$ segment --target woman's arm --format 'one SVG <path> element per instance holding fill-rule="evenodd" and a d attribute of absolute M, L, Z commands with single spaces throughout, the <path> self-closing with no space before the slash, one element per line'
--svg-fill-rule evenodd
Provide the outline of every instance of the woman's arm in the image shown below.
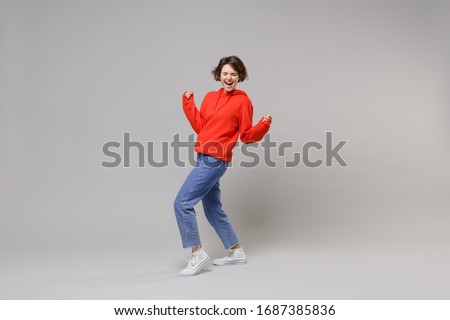
<path fill-rule="evenodd" d="M 253 106 L 251 104 L 242 106 L 241 120 L 240 123 L 240 138 L 243 143 L 252 143 L 261 140 L 264 136 L 269 130 L 272 120 L 271 115 L 266 115 L 262 117 L 256 125 L 252 126 Z"/>
<path fill-rule="evenodd" d="M 187 91 L 183 93 L 182 98 L 182 103 L 184 112 L 194 131 L 198 134 L 203 127 L 204 123 L 204 121 L 194 102 L 194 95 L 192 91 Z"/>

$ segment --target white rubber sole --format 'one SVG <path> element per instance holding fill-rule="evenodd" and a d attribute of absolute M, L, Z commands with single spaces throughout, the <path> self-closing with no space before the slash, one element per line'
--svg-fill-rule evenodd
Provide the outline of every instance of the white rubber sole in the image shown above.
<path fill-rule="evenodd" d="M 239 265 L 246 264 L 247 262 L 247 260 L 239 260 L 231 262 L 226 262 L 213 260 L 213 265 L 220 266 Z"/>

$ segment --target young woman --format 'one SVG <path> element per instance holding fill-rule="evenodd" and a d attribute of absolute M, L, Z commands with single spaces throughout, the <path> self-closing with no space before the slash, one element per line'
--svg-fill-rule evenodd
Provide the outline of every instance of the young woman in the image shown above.
<path fill-rule="evenodd" d="M 220 196 L 220 179 L 224 174 L 232 158 L 232 150 L 235 146 L 239 135 L 242 142 L 247 143 L 258 142 L 268 131 L 272 120 L 270 115 L 264 115 L 256 125 L 252 126 L 253 105 L 245 92 L 236 89 L 238 83 L 248 79 L 246 68 L 243 62 L 236 56 L 223 57 L 212 71 L 215 80 L 221 82 L 222 87 L 217 91 L 207 93 L 202 103 L 199 111 L 194 102 L 194 95 L 192 91 L 183 92 L 182 98 L 183 110 L 192 127 L 198 136 L 194 149 L 197 153 L 197 163 L 190 173 L 179 191 L 174 203 L 174 209 L 182 241 L 183 248 L 192 248 L 192 252 L 186 268 L 180 271 L 181 276 L 194 276 L 209 262 L 209 257 L 203 249 L 200 239 L 194 207 L 201 200 L 206 217 L 215 230 L 226 248 L 230 250 L 227 256 L 213 261 L 213 265 L 229 265 L 246 263 L 247 259 L 242 247 L 222 207 Z"/>

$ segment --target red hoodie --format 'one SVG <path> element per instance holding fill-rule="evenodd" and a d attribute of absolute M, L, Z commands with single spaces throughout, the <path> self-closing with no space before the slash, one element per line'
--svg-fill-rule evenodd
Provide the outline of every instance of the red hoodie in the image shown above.
<path fill-rule="evenodd" d="M 261 118 L 259 122 L 254 126 L 252 126 L 253 107 L 249 98 L 245 92 L 241 90 L 234 90 L 228 94 L 222 88 L 217 91 L 207 93 L 201 105 L 200 112 L 196 107 L 193 94 L 188 100 L 183 92 L 183 108 L 187 118 L 194 130 L 198 135 L 194 150 L 197 152 L 206 154 L 227 162 L 230 162 L 232 158 L 232 150 L 235 146 L 239 135 L 242 143 L 252 143 L 261 140 L 268 131 L 270 127 L 271 121 L 266 121 Z"/>

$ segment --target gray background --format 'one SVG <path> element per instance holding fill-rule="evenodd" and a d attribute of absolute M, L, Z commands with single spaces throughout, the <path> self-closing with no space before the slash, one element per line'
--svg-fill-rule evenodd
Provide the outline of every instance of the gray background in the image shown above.
<path fill-rule="evenodd" d="M 450 288 L 449 111 L 449 34 L 450 6 L 445 1 L 47 1 L 0 1 L 0 299 L 424 299 L 449 299 Z M 238 87 L 247 91 L 255 106 L 255 120 L 267 113 L 273 114 L 272 140 L 293 142 L 295 148 L 285 157 L 276 157 L 277 168 L 262 165 L 248 170 L 237 165 L 242 156 L 237 149 L 234 165 L 223 178 L 223 203 L 250 257 L 248 266 L 225 268 L 209 267 L 197 277 L 185 279 L 176 275 L 188 254 L 181 246 L 172 207 L 174 197 L 190 168 L 177 168 L 172 161 L 167 168 L 138 167 L 136 152 L 130 168 L 102 168 L 102 145 L 108 141 L 122 142 L 124 131 L 140 143 L 170 141 L 178 131 L 185 140 L 192 131 L 181 109 L 181 93 L 187 89 L 195 91 L 197 105 L 207 91 L 218 89 L 209 72 L 222 56 L 238 54 L 247 65 L 251 79 Z M 325 142 L 325 131 L 333 131 L 335 142 L 349 140 L 340 153 L 349 166 L 284 168 L 284 163 L 308 141 Z M 219 240 L 206 222 L 200 206 L 198 210 L 203 243 L 212 257 L 226 254 Z M 311 153 L 313 157 L 323 157 L 323 150 Z"/>

